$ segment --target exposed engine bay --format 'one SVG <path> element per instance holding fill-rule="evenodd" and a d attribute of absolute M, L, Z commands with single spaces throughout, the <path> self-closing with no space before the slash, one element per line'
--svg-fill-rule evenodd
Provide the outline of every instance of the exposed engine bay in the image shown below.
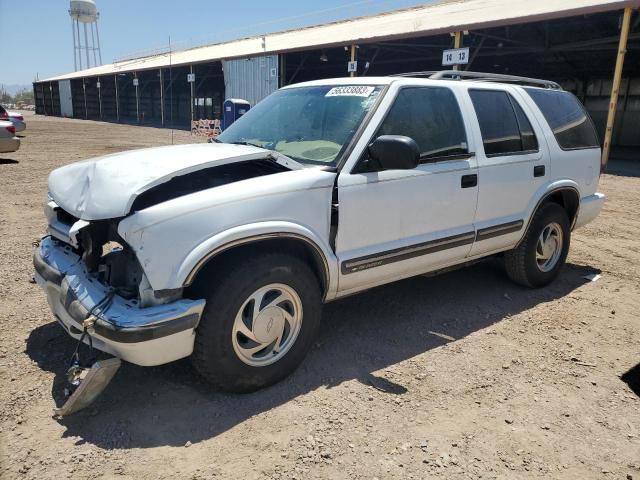
<path fill-rule="evenodd" d="M 79 250 L 78 252 L 90 273 L 94 274 L 100 282 L 113 288 L 124 298 L 130 299 L 138 297 L 140 283 L 144 274 L 135 254 L 132 250 L 119 236 L 117 232 L 117 220 L 113 221 L 99 221 L 93 222 L 80 230 L 78 237 Z"/>
<path fill-rule="evenodd" d="M 122 297 L 129 300 L 138 299 L 141 307 L 167 303 L 181 296 L 181 289 L 172 291 L 154 292 L 149 283 L 132 248 L 121 238 L 117 231 L 118 225 L 122 218 L 109 219 L 86 222 L 77 218 L 56 205 L 53 214 L 57 228 L 50 227 L 50 232 L 64 241 L 76 240 L 71 242 L 75 252 L 81 257 L 89 273 L 104 285 L 112 288 Z M 197 192 L 248 179 L 288 171 L 287 167 L 269 158 L 265 158 L 207 168 L 177 176 L 140 194 L 135 198 L 129 214 L 170 200 Z"/>

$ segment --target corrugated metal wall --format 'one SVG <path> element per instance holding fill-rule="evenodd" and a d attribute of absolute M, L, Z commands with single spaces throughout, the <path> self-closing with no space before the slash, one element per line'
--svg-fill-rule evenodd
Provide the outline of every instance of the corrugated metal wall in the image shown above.
<path fill-rule="evenodd" d="M 279 82 L 278 59 L 278 55 L 265 56 L 232 60 L 222 61 L 224 74 L 225 90 L 225 99 L 234 98 L 238 98 L 246 100 L 253 106 L 274 91 L 278 89 Z"/>
<path fill-rule="evenodd" d="M 623 78 L 620 86 L 618 103 L 614 126 L 612 141 L 612 146 L 629 147 L 640 147 L 640 136 L 638 128 L 640 121 L 640 78 Z M 562 87 L 576 94 L 583 102 L 593 120 L 599 135 L 600 141 L 604 139 L 612 81 L 608 79 L 593 79 L 588 82 L 572 81 L 561 82 Z"/>

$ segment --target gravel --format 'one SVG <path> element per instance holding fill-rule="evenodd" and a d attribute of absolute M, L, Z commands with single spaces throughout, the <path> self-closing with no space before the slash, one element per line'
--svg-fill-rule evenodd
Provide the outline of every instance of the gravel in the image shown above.
<path fill-rule="evenodd" d="M 592 224 L 575 232 L 567 266 L 554 284 L 541 290 L 522 289 L 508 282 L 498 261 L 493 260 L 433 278 L 417 277 L 326 305 L 317 345 L 294 375 L 274 387 L 249 395 L 228 395 L 214 391 L 194 373 L 187 360 L 152 369 L 125 364 L 93 407 L 61 421 L 51 415 L 64 383 L 64 372 L 74 344 L 53 320 L 43 293 L 32 280 L 32 245 L 45 231 L 43 208 L 47 174 L 54 168 L 77 160 L 128 149 L 170 144 L 171 132 L 167 130 L 26 115 L 28 125 L 20 152 L 0 155 L 0 474 L 0 478 L 79 478 L 196 479 L 229 478 L 261 479 L 562 478 L 640 478 L 640 399 L 619 377 L 640 362 L 640 178 L 603 175 L 600 190 L 609 196 L 603 214 Z M 188 132 L 175 132 L 174 142 L 192 142 Z M 582 277 L 595 273 L 603 275 L 596 283 Z"/>

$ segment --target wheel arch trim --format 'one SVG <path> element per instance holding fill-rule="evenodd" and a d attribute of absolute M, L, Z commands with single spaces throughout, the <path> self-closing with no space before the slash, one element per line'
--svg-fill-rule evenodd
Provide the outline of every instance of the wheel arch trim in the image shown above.
<path fill-rule="evenodd" d="M 306 227 L 288 222 L 266 222 L 261 224 L 245 225 L 233 228 L 219 233 L 205 241 L 189 253 L 180 266 L 176 276 L 180 279 L 183 287 L 189 286 L 203 267 L 215 257 L 235 247 L 276 239 L 289 239 L 304 242 L 320 261 L 324 294 L 324 298 L 332 298 L 337 290 L 336 279 L 337 260 L 327 246 L 323 245 L 319 237 Z"/>
<path fill-rule="evenodd" d="M 571 231 L 579 214 L 581 198 L 578 186 L 575 182 L 567 180 L 563 181 L 555 182 L 546 186 L 539 197 L 534 206 L 531 210 L 525 223 L 525 227 L 522 231 L 522 236 L 514 248 L 516 248 L 521 244 L 525 237 L 535 214 L 544 203 L 554 194 L 564 191 L 570 191 L 576 195 L 577 201 L 577 208 L 572 220 L 570 218 L 570 229 Z"/>

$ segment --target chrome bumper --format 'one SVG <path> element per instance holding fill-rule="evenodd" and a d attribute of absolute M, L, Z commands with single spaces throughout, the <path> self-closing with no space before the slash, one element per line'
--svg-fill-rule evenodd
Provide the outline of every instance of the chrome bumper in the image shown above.
<path fill-rule="evenodd" d="M 164 364 L 192 354 L 195 331 L 205 304 L 204 300 L 181 299 L 169 304 L 140 308 L 135 300 L 131 300 L 115 295 L 106 311 L 93 312 L 98 318 L 90 331 L 94 347 L 135 364 L 148 366 Z M 49 304 L 58 321 L 73 338 L 81 338 L 83 321 L 89 316 L 89 312 L 109 294 L 110 289 L 89 274 L 79 256 L 67 244 L 47 236 L 41 242 L 34 254 L 35 280 L 46 291 Z"/>

